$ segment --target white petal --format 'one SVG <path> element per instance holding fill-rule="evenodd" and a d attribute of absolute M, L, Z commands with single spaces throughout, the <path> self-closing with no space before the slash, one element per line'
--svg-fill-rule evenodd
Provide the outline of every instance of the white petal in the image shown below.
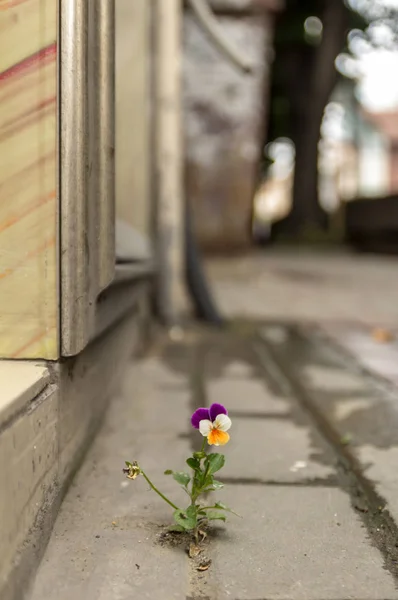
<path fill-rule="evenodd" d="M 212 428 L 212 422 L 209 420 L 201 420 L 199 424 L 199 430 L 201 434 L 205 437 L 207 437 L 209 434 Z"/>
<path fill-rule="evenodd" d="M 231 426 L 232 425 L 231 420 L 227 415 L 223 414 L 219 414 L 216 418 L 213 424 L 213 426 L 221 431 L 225 432 L 229 430 Z"/>

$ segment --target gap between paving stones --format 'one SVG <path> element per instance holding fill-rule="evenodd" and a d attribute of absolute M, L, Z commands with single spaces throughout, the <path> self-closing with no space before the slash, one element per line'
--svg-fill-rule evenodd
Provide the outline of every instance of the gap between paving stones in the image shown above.
<path fill-rule="evenodd" d="M 349 445 L 342 444 L 341 434 L 314 401 L 311 395 L 292 370 L 282 352 L 277 350 L 277 345 L 270 344 L 263 336 L 255 335 L 252 343 L 265 376 L 271 377 L 276 384 L 280 386 L 282 393 L 296 398 L 302 407 L 312 420 L 316 428 L 332 446 L 338 458 L 337 468 L 342 481 L 343 486 L 350 495 L 353 509 L 360 515 L 372 541 L 382 554 L 386 566 L 397 582 L 398 578 L 398 529 L 397 525 L 386 507 L 386 501 L 377 492 L 372 482 L 367 478 L 359 461 L 352 451 Z M 356 372 L 374 378 L 367 370 L 355 365 Z M 294 326 L 290 325 L 285 328 L 290 334 L 300 335 Z"/>

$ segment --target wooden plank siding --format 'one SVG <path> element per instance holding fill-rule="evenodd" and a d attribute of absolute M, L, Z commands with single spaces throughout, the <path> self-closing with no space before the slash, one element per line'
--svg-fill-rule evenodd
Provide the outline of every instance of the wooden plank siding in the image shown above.
<path fill-rule="evenodd" d="M 32 358 L 55 359 L 58 355 L 57 228 L 57 172 L 56 133 L 57 111 L 57 0 L 0 0 L 0 358 Z"/>

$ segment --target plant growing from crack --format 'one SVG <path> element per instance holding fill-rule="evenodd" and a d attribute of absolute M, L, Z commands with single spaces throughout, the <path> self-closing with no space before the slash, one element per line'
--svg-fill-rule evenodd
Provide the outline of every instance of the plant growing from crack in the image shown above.
<path fill-rule="evenodd" d="M 180 508 L 166 496 L 156 487 L 136 461 L 132 462 L 126 461 L 126 466 L 123 470 L 128 479 L 134 480 L 141 474 L 149 485 L 173 510 L 174 524 L 170 529 L 179 532 L 193 532 L 197 541 L 201 528 L 210 521 L 219 520 L 226 522 L 226 513 L 238 514 L 221 502 L 203 502 L 201 498 L 209 493 L 223 488 L 223 484 L 214 478 L 215 474 L 221 470 L 225 463 L 225 455 L 218 453 L 207 453 L 207 446 L 223 446 L 231 439 L 227 432 L 231 426 L 231 421 L 224 406 L 216 403 L 207 408 L 198 408 L 191 417 L 191 425 L 200 432 L 204 438 L 201 450 L 195 453 L 185 461 L 192 471 L 190 473 L 179 471 L 166 470 L 165 475 L 171 475 L 187 494 L 190 500 L 188 508 Z"/>

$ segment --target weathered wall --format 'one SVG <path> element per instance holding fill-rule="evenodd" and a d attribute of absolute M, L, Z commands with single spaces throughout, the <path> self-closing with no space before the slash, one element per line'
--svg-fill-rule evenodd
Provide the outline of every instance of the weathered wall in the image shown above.
<path fill-rule="evenodd" d="M 150 16 L 151 4 L 150 0 L 118 0 L 115 4 L 116 10 L 116 209 L 117 217 L 123 219 L 142 233 L 147 234 L 149 230 L 150 208 L 150 49 Z"/>
<path fill-rule="evenodd" d="M 135 305 L 130 313 L 117 325 L 87 347 L 78 357 L 54 364 L 52 368 L 23 361 L 7 361 L 0 364 L 0 383 L 2 391 L 0 402 L 0 468 L 5 484 L 0 489 L 0 596 L 2 600 L 20 599 L 40 559 L 69 481 L 98 427 L 107 405 L 118 390 L 121 374 L 135 352 L 144 346 L 147 334 L 143 327 L 149 302 L 150 286 L 144 282 L 135 292 Z"/>
<path fill-rule="evenodd" d="M 250 228 L 253 196 L 264 133 L 264 118 L 266 108 L 269 54 L 273 22 L 270 13 L 256 9 L 264 7 L 264 0 L 214 0 L 213 5 L 219 13 L 218 17 L 224 32 L 234 46 L 241 49 L 256 69 L 253 75 L 240 74 L 212 45 L 189 11 L 184 16 L 184 96 L 186 160 L 186 193 L 193 207 L 196 229 L 202 247 L 227 249 L 232 246 L 244 246 L 250 242 Z"/>
<path fill-rule="evenodd" d="M 57 235 L 56 212 L 57 202 L 56 179 L 56 124 L 57 114 L 56 99 L 57 9 L 55 0 L 27 0 L 23 2 L 3 3 L 0 13 L 0 358 L 55 358 L 58 350 L 58 308 L 56 266 L 56 239 Z"/>

